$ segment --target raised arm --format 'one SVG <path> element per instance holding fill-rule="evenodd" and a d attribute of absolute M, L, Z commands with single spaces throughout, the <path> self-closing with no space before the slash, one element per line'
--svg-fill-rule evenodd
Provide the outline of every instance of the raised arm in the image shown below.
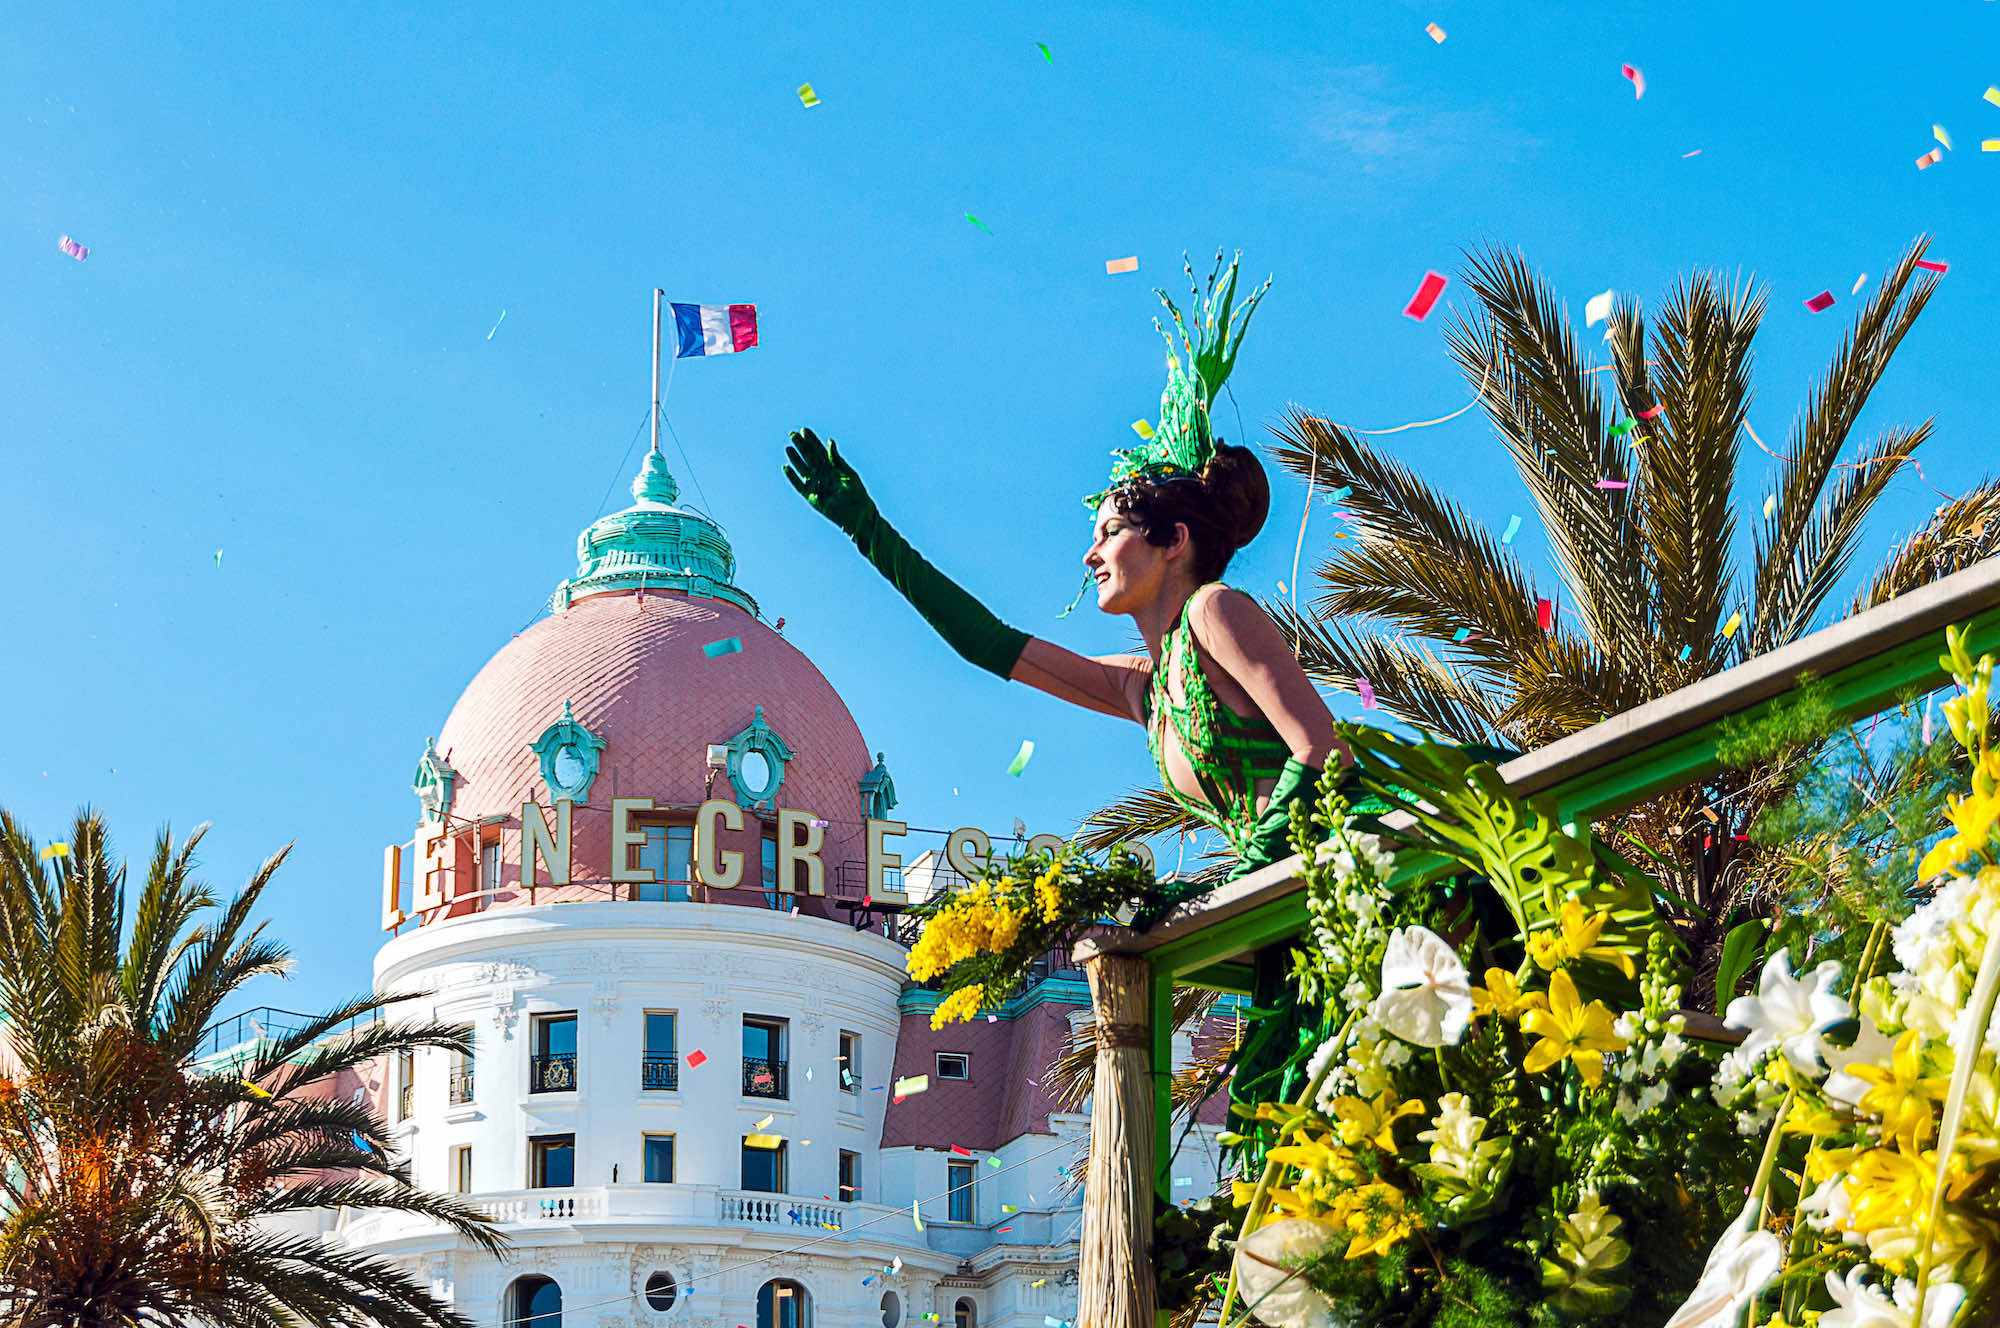
<path fill-rule="evenodd" d="M 785 475 L 804 498 L 853 540 L 858 549 L 959 655 L 999 677 L 1021 681 L 1069 702 L 1116 716 L 1137 719 L 1143 662 L 1118 656 L 1093 661 L 1009 627 L 926 560 L 884 520 L 854 468 L 841 457 L 835 445 L 824 445 L 810 429 L 792 434 Z"/>

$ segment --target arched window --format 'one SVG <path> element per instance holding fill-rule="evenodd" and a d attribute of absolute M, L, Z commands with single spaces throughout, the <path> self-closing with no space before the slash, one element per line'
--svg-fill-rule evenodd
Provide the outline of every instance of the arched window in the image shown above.
<path fill-rule="evenodd" d="M 954 1309 L 954 1328 L 977 1328 L 977 1313 L 975 1303 L 970 1298 L 962 1298 L 956 1301 Z"/>
<path fill-rule="evenodd" d="M 764 1283 L 757 1295 L 757 1328 L 811 1328 L 811 1312 L 810 1299 L 804 1287 L 790 1280 L 779 1279 Z"/>
<path fill-rule="evenodd" d="M 881 1301 L 881 1316 L 883 1328 L 900 1328 L 902 1309 L 900 1299 L 894 1290 L 884 1291 Z"/>
<path fill-rule="evenodd" d="M 506 1320 L 508 1328 L 562 1328 L 562 1298 L 559 1286 L 546 1276 L 529 1275 L 518 1278 L 508 1290 Z"/>

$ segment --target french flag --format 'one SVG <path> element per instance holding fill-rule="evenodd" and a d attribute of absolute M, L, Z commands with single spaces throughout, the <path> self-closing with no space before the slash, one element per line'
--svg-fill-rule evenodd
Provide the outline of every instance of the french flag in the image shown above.
<path fill-rule="evenodd" d="M 758 343 L 756 306 L 747 304 L 725 305 L 702 305 L 674 303 L 672 307 L 678 339 L 677 358 L 722 354 L 745 350 Z"/>

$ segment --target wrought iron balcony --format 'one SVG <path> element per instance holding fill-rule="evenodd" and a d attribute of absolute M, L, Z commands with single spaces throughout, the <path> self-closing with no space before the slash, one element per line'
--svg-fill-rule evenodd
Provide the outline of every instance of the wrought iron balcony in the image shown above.
<path fill-rule="evenodd" d="M 786 1060 L 767 1060 L 744 1057 L 743 1063 L 743 1095 L 788 1100 L 787 1065 Z"/>
<path fill-rule="evenodd" d="M 472 1103 L 474 1095 L 474 1069 L 470 1064 L 452 1071 L 449 1080 L 449 1105 L 460 1105 Z"/>
<path fill-rule="evenodd" d="M 679 1060 L 677 1054 L 646 1052 L 642 1060 L 642 1089 L 649 1091 L 673 1091 L 678 1089 L 678 1076 Z"/>
<path fill-rule="evenodd" d="M 576 1069 L 577 1055 L 573 1053 L 532 1056 L 530 1092 L 554 1092 L 573 1091 L 577 1088 Z"/>

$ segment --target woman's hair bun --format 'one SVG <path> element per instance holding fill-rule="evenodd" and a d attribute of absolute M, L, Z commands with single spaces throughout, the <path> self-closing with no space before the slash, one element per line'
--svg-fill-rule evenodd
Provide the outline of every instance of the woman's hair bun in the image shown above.
<path fill-rule="evenodd" d="M 1218 442 L 1215 453 L 1201 468 L 1199 478 L 1211 504 L 1216 528 L 1233 550 L 1251 543 L 1265 523 L 1270 509 L 1270 488 L 1264 468 L 1254 452 L 1247 447 Z"/>

